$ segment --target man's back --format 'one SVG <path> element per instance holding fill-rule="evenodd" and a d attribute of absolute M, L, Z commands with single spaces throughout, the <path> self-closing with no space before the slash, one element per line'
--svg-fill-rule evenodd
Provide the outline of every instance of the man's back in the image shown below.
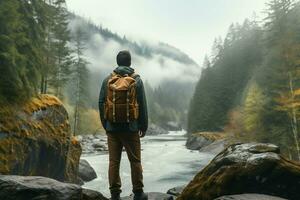
<path fill-rule="evenodd" d="M 122 150 L 125 148 L 131 167 L 131 177 L 133 188 L 134 200 L 148 200 L 147 196 L 143 190 L 143 178 L 141 160 L 141 148 L 140 137 L 144 137 L 148 127 L 148 123 L 147 106 L 145 93 L 143 83 L 139 75 L 134 75 L 134 69 L 130 67 L 131 63 L 131 57 L 129 51 L 120 51 L 117 58 L 118 67 L 114 70 L 112 74 L 105 78 L 102 84 L 99 99 L 99 108 L 101 121 L 103 126 L 107 133 L 109 154 L 109 182 L 112 200 L 120 200 L 121 186 L 121 181 L 119 173 Z M 122 89 L 125 90 L 127 100 L 122 99 L 122 100 L 115 98 L 124 98 L 124 93 L 118 97 L 123 91 L 117 91 L 118 87 L 117 81 L 123 81 Z M 137 109 L 137 117 L 131 117 L 129 112 L 130 106 L 134 106 L 132 108 Z M 119 121 L 116 119 L 124 119 L 124 116 L 115 116 L 118 115 L 124 115 L 124 112 L 118 109 L 124 108 L 125 104 L 127 117 L 125 122 L 121 120 Z M 105 111 L 110 112 L 112 109 L 113 114 L 105 115 Z M 128 105 L 133 102 L 138 104 L 136 105 Z M 132 82 L 133 82 L 132 86 L 135 87 L 134 90 L 130 87 Z M 134 95 L 128 95 L 132 91 L 134 91 Z M 137 98 L 130 101 L 129 96 L 132 98 Z"/>

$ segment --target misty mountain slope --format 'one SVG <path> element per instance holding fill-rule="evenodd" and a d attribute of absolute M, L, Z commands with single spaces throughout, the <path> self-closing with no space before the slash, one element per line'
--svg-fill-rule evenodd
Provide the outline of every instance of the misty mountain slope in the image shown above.
<path fill-rule="evenodd" d="M 197 66 L 198 64 L 186 54 L 180 50 L 166 43 L 160 42 L 151 44 L 146 42 L 138 42 L 129 40 L 124 36 L 122 37 L 115 33 L 112 33 L 109 29 L 98 26 L 91 22 L 83 18 L 73 14 L 70 14 L 70 22 L 71 20 L 70 27 L 72 28 L 76 28 L 79 26 L 84 30 L 88 30 L 88 37 L 92 37 L 95 34 L 100 34 L 103 38 L 103 39 L 107 41 L 112 40 L 118 43 L 123 46 L 126 46 L 132 50 L 136 54 L 143 57 L 152 58 L 155 54 L 159 54 L 165 57 L 173 59 L 183 64 L 193 65 Z"/>
<path fill-rule="evenodd" d="M 128 40 L 125 36 L 122 37 L 108 30 L 98 26 L 78 16 L 71 14 L 70 17 L 70 30 L 73 32 L 79 28 L 85 32 L 87 38 L 86 45 L 87 49 L 86 56 L 90 62 L 90 66 L 93 71 L 99 69 L 104 70 L 104 72 L 111 71 L 111 67 L 116 66 L 115 58 L 116 54 L 123 49 L 129 49 L 133 55 L 132 66 L 146 79 L 152 82 L 158 83 L 163 78 L 169 79 L 169 77 L 174 77 L 179 78 L 180 75 L 183 81 L 197 81 L 200 70 L 198 64 L 187 55 L 176 48 L 161 42 L 157 43 L 149 41 L 137 42 Z M 151 77 L 151 74 L 155 74 L 158 78 Z"/>
<path fill-rule="evenodd" d="M 70 14 L 70 21 L 69 25 L 71 34 L 80 29 L 85 33 L 85 39 L 84 43 L 86 44 L 85 56 L 89 64 L 89 68 L 91 72 L 91 76 L 90 80 L 91 84 L 91 106 L 97 109 L 97 101 L 101 82 L 116 66 L 116 56 L 119 51 L 126 49 L 130 51 L 132 55 L 132 66 L 147 84 L 146 91 L 148 98 L 148 103 L 151 108 L 149 111 L 151 121 L 162 125 L 169 121 L 176 121 L 183 125 L 188 105 L 194 89 L 195 84 L 199 77 L 200 69 L 199 65 L 186 54 L 176 48 L 164 43 L 160 42 L 145 41 L 141 42 L 132 41 L 113 33 L 109 30 L 98 26 L 87 20 L 74 14 Z M 151 97 L 147 94 L 151 93 Z"/>

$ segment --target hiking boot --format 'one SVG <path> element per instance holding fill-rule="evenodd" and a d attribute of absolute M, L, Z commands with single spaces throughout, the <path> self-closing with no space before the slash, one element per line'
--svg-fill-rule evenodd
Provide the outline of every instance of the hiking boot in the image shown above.
<path fill-rule="evenodd" d="M 111 195 L 111 199 L 109 200 L 121 200 L 120 195 L 120 193 L 112 193 Z"/>
<path fill-rule="evenodd" d="M 148 195 L 143 192 L 136 192 L 138 193 L 134 193 L 134 197 L 133 200 L 148 200 Z"/>

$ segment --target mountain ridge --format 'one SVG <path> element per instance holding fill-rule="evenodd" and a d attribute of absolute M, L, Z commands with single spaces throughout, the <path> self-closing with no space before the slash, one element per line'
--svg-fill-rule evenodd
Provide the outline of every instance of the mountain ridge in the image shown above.
<path fill-rule="evenodd" d="M 112 40 L 122 45 L 128 46 L 132 50 L 138 55 L 146 57 L 151 58 L 156 54 L 158 54 L 174 60 L 183 64 L 194 65 L 200 67 L 198 63 L 194 60 L 187 54 L 178 48 L 174 46 L 164 42 L 160 41 L 153 45 L 147 42 L 143 41 L 136 41 L 127 39 L 125 35 L 123 37 L 118 34 L 113 32 L 107 28 L 105 28 L 101 25 L 99 26 L 90 20 L 85 19 L 85 18 L 73 13 L 69 14 L 70 23 L 74 23 L 74 21 L 78 21 L 76 23 L 81 22 L 82 25 L 87 26 L 82 30 L 91 30 L 90 34 L 99 34 L 106 40 Z"/>

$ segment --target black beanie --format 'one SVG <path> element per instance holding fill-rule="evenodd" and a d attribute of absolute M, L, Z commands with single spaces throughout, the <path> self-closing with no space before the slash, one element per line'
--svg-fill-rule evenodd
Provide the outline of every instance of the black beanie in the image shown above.
<path fill-rule="evenodd" d="M 118 66 L 128 66 L 128 68 L 131 64 L 131 55 L 129 51 L 125 50 L 121 51 L 118 54 L 116 59 L 117 61 Z"/>

